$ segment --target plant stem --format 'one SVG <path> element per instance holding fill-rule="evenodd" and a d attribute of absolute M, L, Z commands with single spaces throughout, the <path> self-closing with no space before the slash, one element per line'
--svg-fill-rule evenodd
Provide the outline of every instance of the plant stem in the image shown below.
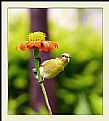
<path fill-rule="evenodd" d="M 50 107 L 47 95 L 45 88 L 43 83 L 41 83 L 40 82 L 42 82 L 42 78 L 40 74 L 39 65 L 39 60 L 37 59 L 39 56 L 39 50 L 36 48 L 34 48 L 34 56 L 35 66 L 37 71 L 38 79 L 39 82 L 42 90 L 45 100 L 47 107 L 49 111 L 49 114 L 52 115 L 51 107 Z"/>
<path fill-rule="evenodd" d="M 45 88 L 43 83 L 40 84 L 40 85 L 42 89 L 44 95 L 45 101 L 49 111 L 49 114 L 52 115 L 51 107 L 50 107 L 48 99 Z"/>

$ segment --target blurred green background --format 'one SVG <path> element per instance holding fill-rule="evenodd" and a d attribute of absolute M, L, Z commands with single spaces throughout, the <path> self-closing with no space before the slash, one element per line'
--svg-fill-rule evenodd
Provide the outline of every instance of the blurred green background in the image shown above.
<path fill-rule="evenodd" d="M 52 58 L 59 57 L 62 53 L 66 52 L 71 54 L 71 60 L 63 73 L 55 78 L 56 87 L 55 88 L 56 92 L 57 106 L 57 114 L 62 115 L 67 115 L 71 114 L 73 115 L 84 114 L 99 115 L 103 114 L 103 76 L 102 78 L 103 70 L 102 35 L 102 17 L 99 16 L 103 14 L 101 9 L 92 9 L 92 11 L 88 9 L 73 9 L 67 10 L 69 9 L 53 9 L 50 11 L 49 9 L 48 21 L 48 25 L 49 39 L 54 41 L 58 43 L 59 48 L 51 51 Z M 47 114 L 47 110 L 43 107 L 37 112 L 32 109 L 28 104 L 29 77 L 30 72 L 29 68 L 29 62 L 31 53 L 28 49 L 22 53 L 21 49 L 16 51 L 16 45 L 21 43 L 26 40 L 27 35 L 30 30 L 30 19 L 27 11 L 21 9 L 20 13 L 18 9 L 16 14 L 14 9 L 8 9 L 8 114 Z M 57 19 L 56 17 L 57 14 Z M 101 30 L 100 28 L 101 25 Z"/>

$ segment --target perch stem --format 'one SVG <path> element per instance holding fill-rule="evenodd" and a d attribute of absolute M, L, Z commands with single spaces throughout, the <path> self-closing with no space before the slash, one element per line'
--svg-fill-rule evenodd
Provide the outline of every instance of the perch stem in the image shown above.
<path fill-rule="evenodd" d="M 38 79 L 39 82 L 42 90 L 46 104 L 50 115 L 52 115 L 51 107 L 50 106 L 47 95 L 45 88 L 43 83 L 42 80 L 43 82 L 41 75 L 40 76 L 39 64 L 39 60 L 37 59 L 39 56 L 39 50 L 36 48 L 34 48 L 34 56 L 35 66 L 37 71 Z M 41 81 L 42 82 L 42 83 L 40 83 Z"/>

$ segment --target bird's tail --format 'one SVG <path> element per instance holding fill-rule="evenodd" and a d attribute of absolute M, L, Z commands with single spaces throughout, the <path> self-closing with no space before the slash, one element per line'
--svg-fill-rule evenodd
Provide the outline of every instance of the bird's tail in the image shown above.
<path fill-rule="evenodd" d="M 34 69 L 32 69 L 33 74 L 36 79 L 38 79 L 38 77 L 37 72 L 35 67 Z"/>

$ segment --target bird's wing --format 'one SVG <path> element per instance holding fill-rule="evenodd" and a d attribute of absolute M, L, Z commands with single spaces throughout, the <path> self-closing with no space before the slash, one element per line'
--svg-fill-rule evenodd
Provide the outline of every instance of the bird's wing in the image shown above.
<path fill-rule="evenodd" d="M 49 65 L 52 66 L 53 62 L 54 64 L 55 59 L 49 59 L 51 60 L 47 60 L 42 63 L 41 66 L 45 66 Z"/>
<path fill-rule="evenodd" d="M 53 68 L 56 68 L 58 64 L 59 58 L 58 59 L 56 58 L 57 59 L 52 59 L 44 61 L 41 65 L 42 68 L 43 66 L 45 70 L 46 69 L 49 71 L 53 70 Z"/>

